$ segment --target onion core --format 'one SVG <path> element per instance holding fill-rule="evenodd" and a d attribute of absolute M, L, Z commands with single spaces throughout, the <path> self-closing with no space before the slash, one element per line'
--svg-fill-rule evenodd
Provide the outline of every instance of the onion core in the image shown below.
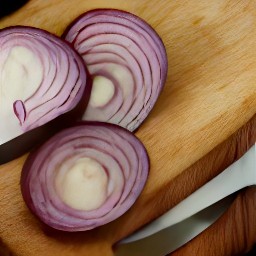
<path fill-rule="evenodd" d="M 30 27 L 17 26 L 0 30 L 0 46 L 1 50 L 0 67 L 0 164 L 17 156 L 36 144 L 41 139 L 47 137 L 47 134 L 51 134 L 51 130 L 57 130 L 68 125 L 72 121 L 76 120 L 81 117 L 86 107 L 89 97 L 91 89 L 91 83 L 84 63 L 80 55 L 68 44 L 63 40 L 43 30 Z M 23 135 L 39 127 L 42 128 L 33 134 L 33 142 Z M 58 122 L 52 121 L 61 116 L 65 121 L 58 120 Z M 12 144 L 20 144 L 15 151 Z M 38 139 L 36 139 L 35 133 L 38 133 Z"/>
<path fill-rule="evenodd" d="M 117 124 L 132 131 L 138 128 L 147 116 L 153 107 L 165 83 L 167 72 L 167 58 L 164 44 L 154 29 L 148 25 L 145 21 L 134 15 L 120 10 L 104 9 L 97 9 L 88 12 L 82 15 L 78 18 L 68 27 L 63 36 L 68 41 L 73 44 L 74 48 L 81 54 L 87 66 L 89 71 L 94 77 L 92 100 L 90 102 L 84 114 L 83 119 L 87 120 L 102 121 Z M 102 104 L 95 104 L 95 97 Z M 104 77 L 105 79 L 99 80 L 99 77 Z M 104 94 L 104 100 L 101 99 Z"/>
<path fill-rule="evenodd" d="M 130 132 L 116 125 L 97 122 L 82 122 L 73 127 L 64 130 L 54 136 L 36 151 L 30 154 L 22 170 L 21 185 L 22 194 L 26 203 L 33 213 L 41 220 L 48 225 L 56 229 L 67 231 L 80 231 L 89 230 L 107 223 L 117 218 L 127 211 L 134 203 L 141 192 L 145 184 L 148 175 L 149 165 L 148 157 L 145 149 L 141 142 Z"/>

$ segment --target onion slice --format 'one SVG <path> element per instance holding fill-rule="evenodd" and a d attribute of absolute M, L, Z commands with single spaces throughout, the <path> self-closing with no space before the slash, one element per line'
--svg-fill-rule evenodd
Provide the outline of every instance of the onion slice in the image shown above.
<path fill-rule="evenodd" d="M 142 143 L 130 132 L 116 125 L 98 122 L 82 122 L 74 126 L 64 130 L 57 134 L 29 156 L 22 170 L 21 183 L 21 188 L 23 197 L 27 205 L 34 214 L 42 221 L 50 227 L 60 230 L 73 232 L 89 230 L 105 224 L 117 218 L 127 211 L 134 203 L 144 187 L 148 174 L 149 165 L 148 156 Z"/>
<path fill-rule="evenodd" d="M 91 97 L 88 106 L 82 120 L 102 121 L 117 124 L 133 132 L 146 118 L 153 107 L 165 83 L 167 74 L 167 59 L 165 47 L 162 41 L 154 29 L 142 19 L 132 14 L 123 11 L 110 9 L 97 9 L 88 12 L 79 17 L 68 27 L 63 36 L 66 40 L 73 44 L 74 48 L 81 54 L 93 78 L 93 84 Z"/>
<path fill-rule="evenodd" d="M 22 154 L 33 146 L 61 128 L 65 127 L 82 116 L 85 110 L 89 97 L 91 89 L 91 81 L 84 63 L 80 55 L 65 41 L 45 31 L 36 28 L 28 27 L 18 26 L 0 30 L 0 46 L 1 50 L 0 67 L 0 164 L 10 160 Z"/>

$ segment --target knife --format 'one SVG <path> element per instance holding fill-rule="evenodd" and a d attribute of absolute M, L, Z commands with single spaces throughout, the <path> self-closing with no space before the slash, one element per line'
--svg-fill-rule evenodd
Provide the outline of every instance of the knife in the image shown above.
<path fill-rule="evenodd" d="M 190 217 L 185 220 L 173 225 L 154 234 L 136 241 L 129 243 L 125 243 L 118 245 L 114 248 L 114 256 L 155 256 L 166 255 L 169 253 L 174 251 L 191 240 L 202 232 L 217 220 L 229 207 L 235 198 L 234 193 L 218 202 L 196 214 Z"/>
<path fill-rule="evenodd" d="M 167 245 L 164 254 L 160 251 L 154 253 L 152 248 L 150 256 L 160 256 L 173 251 L 187 242 L 200 233 L 217 219 L 221 215 L 221 211 L 215 213 L 205 225 L 201 222 L 193 224 L 194 219 L 198 217 L 203 210 L 211 206 L 222 199 L 245 187 L 256 184 L 256 147 L 254 144 L 240 159 L 235 162 L 220 174 L 193 193 L 188 197 L 173 208 L 160 217 L 132 235 L 119 242 L 116 246 L 115 256 L 126 256 L 124 255 L 134 256 L 138 255 L 142 256 L 149 256 L 149 252 L 145 253 L 149 246 L 156 246 L 159 242 L 159 236 L 163 240 L 167 240 Z M 169 234 L 175 234 L 171 232 L 181 232 L 187 239 L 172 242 L 171 237 L 168 238 Z M 185 228 L 187 223 L 196 229 L 187 231 L 183 229 Z M 141 246 L 141 251 L 139 255 L 134 251 L 135 245 L 137 249 Z M 171 228 L 168 233 L 166 228 Z M 167 234 L 167 237 L 162 236 Z"/>

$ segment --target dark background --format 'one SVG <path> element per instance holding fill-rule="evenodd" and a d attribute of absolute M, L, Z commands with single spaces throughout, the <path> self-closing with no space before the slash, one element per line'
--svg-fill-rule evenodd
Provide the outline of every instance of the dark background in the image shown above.
<path fill-rule="evenodd" d="M 0 18 L 9 14 L 16 10 L 22 6 L 29 1 L 27 0 L 0 0 Z"/>

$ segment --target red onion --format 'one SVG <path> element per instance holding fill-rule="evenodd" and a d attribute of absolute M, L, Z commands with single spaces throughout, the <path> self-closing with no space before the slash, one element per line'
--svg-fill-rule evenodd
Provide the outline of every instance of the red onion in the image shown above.
<path fill-rule="evenodd" d="M 0 46 L 1 50 L 0 67 L 0 155 L 0 164 L 10 160 L 25 152 L 34 145 L 56 131 L 66 126 L 71 122 L 81 117 L 85 110 L 89 98 L 91 87 L 91 82 L 88 75 L 83 61 L 79 54 L 63 40 L 45 31 L 35 28 L 18 26 L 0 30 Z"/>
<path fill-rule="evenodd" d="M 167 58 L 165 48 L 162 41 L 155 31 L 145 21 L 134 15 L 120 10 L 104 9 L 98 9 L 87 12 L 74 21 L 67 29 L 63 36 L 68 41 L 72 43 L 74 47 L 82 56 L 91 74 L 94 78 L 92 92 L 88 107 L 84 115 L 83 120 L 90 120 L 103 121 L 120 125 L 134 132 L 148 115 L 155 103 L 164 85 L 167 74 Z"/>
<path fill-rule="evenodd" d="M 148 157 L 145 149 L 141 142 L 130 132 L 116 125 L 98 122 L 82 122 L 73 127 L 64 130 L 54 136 L 36 151 L 30 154 L 22 170 L 21 183 L 21 188 L 24 199 L 27 205 L 34 214 L 42 221 L 53 228 L 65 231 L 80 231 L 89 230 L 107 223 L 117 218 L 127 211 L 134 203 L 141 192 L 143 188 L 147 178 L 149 166 Z"/>

